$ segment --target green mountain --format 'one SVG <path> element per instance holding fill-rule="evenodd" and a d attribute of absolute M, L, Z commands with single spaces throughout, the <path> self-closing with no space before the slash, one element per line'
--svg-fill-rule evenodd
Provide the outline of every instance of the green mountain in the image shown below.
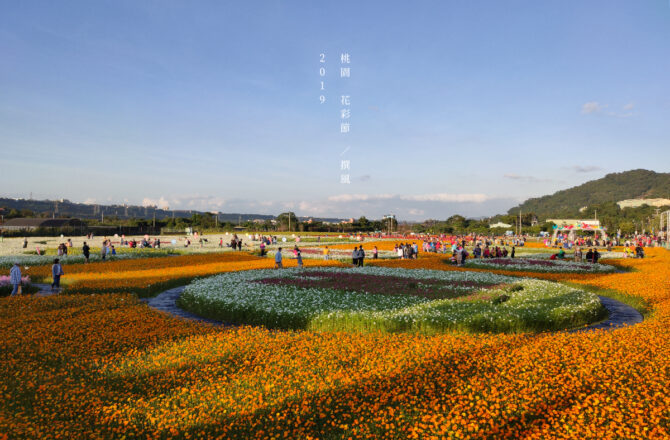
<path fill-rule="evenodd" d="M 533 212 L 541 219 L 556 217 L 579 216 L 581 207 L 597 205 L 609 204 L 628 199 L 670 198 L 670 173 L 662 173 L 641 169 L 617 173 L 611 173 L 600 179 L 590 181 L 578 186 L 541 197 L 528 199 L 520 205 L 509 210 L 509 214 L 518 214 L 520 208 L 522 212 Z"/>

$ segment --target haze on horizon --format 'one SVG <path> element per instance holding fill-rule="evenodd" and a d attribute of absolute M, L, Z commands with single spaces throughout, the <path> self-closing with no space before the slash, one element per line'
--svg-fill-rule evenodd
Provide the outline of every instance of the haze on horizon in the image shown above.
<path fill-rule="evenodd" d="M 668 173 L 670 128 L 670 8 L 666 0 L 578 2 L 484 1 L 473 4 L 451 0 L 420 2 L 308 2 L 262 1 L 257 3 L 125 1 L 14 2 L 3 6 L 0 16 L 0 97 L 0 196 L 64 199 L 88 203 L 152 204 L 178 209 L 275 214 L 290 209 L 301 215 L 324 217 L 378 217 L 390 212 L 407 221 L 453 215 L 484 216 L 503 212 L 526 198 L 544 195 L 616 172 L 639 168 Z M 340 134 L 342 94 L 351 96 L 351 133 Z M 351 78 L 339 78 L 340 54 L 351 54 Z M 349 160 L 351 184 L 340 183 L 343 159 Z M 326 77 L 319 77 L 319 53 L 326 53 Z M 319 90 L 323 78 L 327 90 Z"/>

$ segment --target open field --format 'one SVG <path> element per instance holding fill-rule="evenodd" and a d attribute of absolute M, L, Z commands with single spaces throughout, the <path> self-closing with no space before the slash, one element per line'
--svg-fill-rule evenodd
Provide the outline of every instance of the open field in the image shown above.
<path fill-rule="evenodd" d="M 278 331 L 259 326 L 221 327 L 185 321 L 152 310 L 136 298 L 216 274 L 271 268 L 274 261 L 238 251 L 65 265 L 65 294 L 42 297 L 0 298 L 0 349 L 0 437 L 15 438 L 225 437 L 230 438 L 406 438 L 434 436 L 448 438 L 667 438 L 670 434 L 670 401 L 665 391 L 669 385 L 670 317 L 669 252 L 651 248 L 646 259 L 604 260 L 622 270 L 612 273 L 560 273 L 460 268 L 444 263 L 445 255 L 425 254 L 416 260 L 388 260 L 375 262 L 376 267 L 419 269 L 488 276 L 521 277 L 563 282 L 597 292 L 609 292 L 644 309 L 647 319 L 641 324 L 612 331 L 523 333 L 405 332 L 302 330 Z M 29 268 L 32 278 L 49 281 L 49 265 Z M 324 267 L 325 261 L 305 260 L 306 267 Z M 284 265 L 295 268 L 295 260 L 287 258 Z M 346 268 L 342 263 L 330 261 L 328 266 Z"/>

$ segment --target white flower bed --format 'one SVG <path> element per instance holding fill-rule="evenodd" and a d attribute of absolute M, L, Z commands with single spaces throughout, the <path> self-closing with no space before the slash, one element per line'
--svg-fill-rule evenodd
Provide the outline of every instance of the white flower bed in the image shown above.
<path fill-rule="evenodd" d="M 493 259 L 468 259 L 465 266 L 474 267 L 489 268 L 499 270 L 521 271 L 542 272 L 597 272 L 602 273 L 613 272 L 617 269 L 612 266 L 598 263 L 580 262 L 576 262 L 568 260 L 559 260 L 515 258 L 495 258 Z"/>
<path fill-rule="evenodd" d="M 331 268 L 314 269 L 320 272 L 353 272 L 372 275 L 402 277 L 415 280 L 439 280 L 447 282 L 472 281 L 483 284 L 521 284 L 523 290 L 511 292 L 493 291 L 492 296 L 508 295 L 509 299 L 499 304 L 485 298 L 473 300 L 451 299 L 432 300 L 421 296 L 368 294 L 364 292 L 344 292 L 326 288 L 307 288 L 283 284 L 263 284 L 253 282 L 267 278 L 310 277 L 311 270 L 290 269 L 282 270 L 258 270 L 228 273 L 195 281 L 187 287 L 180 299 L 181 306 L 203 316 L 235 323 L 259 324 L 281 328 L 305 328 L 317 330 L 344 330 L 367 331 L 372 330 L 437 332 L 453 329 L 472 331 L 523 331 L 562 328 L 578 325 L 597 319 L 602 312 L 602 307 L 596 295 L 559 284 L 546 281 L 522 279 L 481 272 L 460 272 L 367 267 L 351 269 Z"/>
<path fill-rule="evenodd" d="M 20 266 L 31 266 L 48 265 L 52 264 L 54 259 L 58 258 L 62 264 L 71 264 L 84 263 L 86 258 L 81 254 L 77 254 L 64 256 L 52 255 L 27 255 L 6 256 L 0 256 L 0 269 L 6 269 L 11 267 L 15 262 L 19 262 Z M 108 253 L 106 261 L 114 260 L 131 259 L 154 257 L 164 257 L 172 254 L 164 250 L 147 250 L 130 250 L 118 252 L 115 256 Z M 99 252 L 95 253 L 91 252 L 89 262 L 103 261 Z"/>

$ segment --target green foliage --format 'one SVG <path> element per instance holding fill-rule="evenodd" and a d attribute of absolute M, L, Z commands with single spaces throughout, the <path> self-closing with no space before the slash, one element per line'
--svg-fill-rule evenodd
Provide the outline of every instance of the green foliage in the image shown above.
<path fill-rule="evenodd" d="M 532 212 L 544 219 L 552 217 L 567 218 L 592 218 L 597 205 L 599 219 L 603 215 L 616 215 L 617 201 L 638 198 L 670 198 L 670 173 L 659 173 L 641 169 L 624 172 L 608 174 L 603 178 L 587 182 L 581 185 L 546 196 L 528 199 L 519 206 L 508 210 L 509 214 L 518 213 L 520 208 L 522 212 Z M 580 208 L 588 206 L 586 212 L 580 212 Z"/>

